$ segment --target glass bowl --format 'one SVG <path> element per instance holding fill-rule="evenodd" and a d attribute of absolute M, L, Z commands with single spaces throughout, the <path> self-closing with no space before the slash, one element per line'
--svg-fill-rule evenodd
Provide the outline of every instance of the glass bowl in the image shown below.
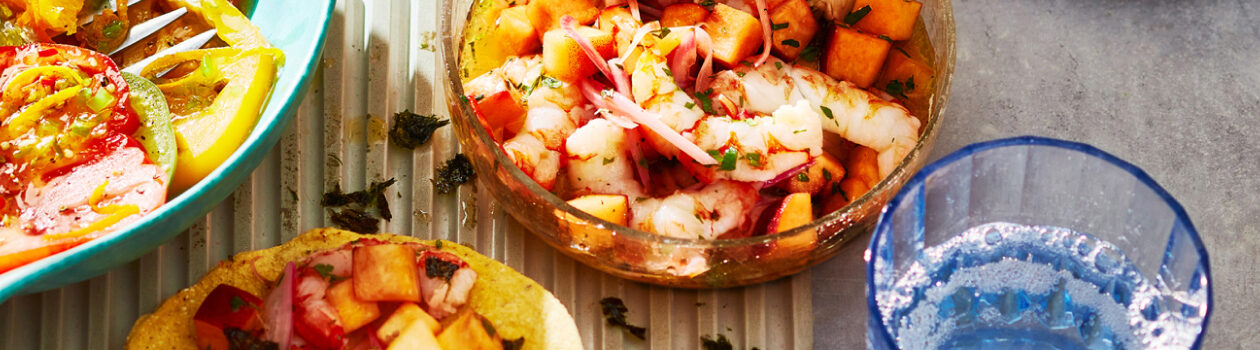
<path fill-rule="evenodd" d="M 737 239 L 703 240 L 669 238 L 611 223 L 577 209 L 543 188 L 515 166 L 476 118 L 464 94 L 459 66 L 464 28 L 474 0 L 456 0 L 443 4 L 439 33 L 442 42 L 439 53 L 444 59 L 447 100 L 452 120 L 464 152 L 473 163 L 481 183 L 508 213 L 548 244 L 576 260 L 618 277 L 664 286 L 687 288 L 733 287 L 767 281 L 794 274 L 836 255 L 841 246 L 860 236 L 872 228 L 882 208 L 898 190 L 927 160 L 939 130 L 939 123 L 947 103 L 955 56 L 955 29 L 951 0 L 924 0 L 920 16 L 933 47 L 934 93 L 927 101 L 926 115 L 918 144 L 895 170 L 864 195 L 839 210 L 825 215 L 804 226 L 781 233 Z M 599 244 L 591 244 L 582 237 L 600 237 Z M 697 256 L 704 259 L 679 262 L 680 258 Z M 688 266 L 682 269 L 667 266 Z"/>
<path fill-rule="evenodd" d="M 32 293 L 56 288 L 100 275 L 115 267 L 131 262 L 177 235 L 204 216 L 237 188 L 249 176 L 278 141 L 304 95 L 321 51 L 334 3 L 330 0 L 248 1 L 252 6 L 251 19 L 274 46 L 284 51 L 287 59 L 277 74 L 274 87 L 257 123 L 242 145 L 216 169 L 196 184 L 131 225 L 68 250 L 26 265 L 0 275 L 0 302 L 18 293 Z"/>

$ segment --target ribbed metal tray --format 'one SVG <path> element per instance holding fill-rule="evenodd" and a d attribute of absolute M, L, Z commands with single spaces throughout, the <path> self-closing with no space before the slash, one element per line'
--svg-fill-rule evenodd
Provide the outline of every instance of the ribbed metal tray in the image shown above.
<path fill-rule="evenodd" d="M 88 281 L 46 292 L 17 297 L 0 305 L 0 349 L 119 349 L 137 316 L 152 311 L 161 301 L 199 279 L 210 268 L 233 253 L 275 246 L 306 230 L 332 224 L 318 202 L 321 194 L 339 184 L 344 190 L 362 189 L 369 181 L 396 178 L 399 182 L 388 191 L 395 218 L 382 228 L 386 231 L 461 242 L 528 275 L 553 292 L 575 317 L 588 349 L 698 349 L 701 335 L 725 334 L 737 348 L 810 349 L 814 341 L 810 272 L 752 287 L 704 291 L 667 289 L 618 279 L 577 263 L 535 239 L 474 186 L 465 186 L 454 195 L 436 195 L 429 182 L 435 167 L 460 151 L 452 129 L 444 127 L 429 144 L 413 152 L 386 145 L 386 130 L 391 114 L 405 109 L 446 116 L 440 58 L 434 52 L 440 2 L 433 0 L 339 1 L 331 24 L 322 63 L 311 88 L 281 141 L 247 182 L 199 223 L 143 258 Z M 639 341 L 604 323 L 597 300 L 609 296 L 620 296 L 630 308 L 629 322 L 649 327 L 648 341 Z M 860 297 L 846 297 L 844 303 L 860 303 Z"/>

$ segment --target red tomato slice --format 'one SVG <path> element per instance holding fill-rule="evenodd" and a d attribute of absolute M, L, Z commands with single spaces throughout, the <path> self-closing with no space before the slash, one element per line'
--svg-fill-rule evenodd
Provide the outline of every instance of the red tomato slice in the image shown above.
<path fill-rule="evenodd" d="M 0 47 L 0 117 L 0 143 L 8 143 L 9 147 L 0 148 L 0 273 L 70 248 L 133 222 L 165 203 L 168 181 L 164 171 L 149 158 L 142 145 L 131 136 L 139 127 L 139 119 L 130 106 L 129 87 L 112 60 L 102 54 L 77 47 L 57 44 L 32 44 L 16 47 Z M 41 101 L 59 96 L 50 103 Z"/>

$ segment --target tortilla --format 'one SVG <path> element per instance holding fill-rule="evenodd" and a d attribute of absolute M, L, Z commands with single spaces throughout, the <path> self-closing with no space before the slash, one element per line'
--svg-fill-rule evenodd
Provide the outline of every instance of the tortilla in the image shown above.
<path fill-rule="evenodd" d="M 285 264 L 290 261 L 298 261 L 316 251 L 334 249 L 360 238 L 380 239 L 391 242 L 420 242 L 436 247 L 437 242 L 390 234 L 362 235 L 347 231 L 325 228 L 311 230 L 280 246 L 262 250 L 240 253 L 211 270 L 196 284 L 179 292 L 162 303 L 154 313 L 142 316 L 136 321 L 126 341 L 126 349 L 196 349 L 194 334 L 193 317 L 205 297 L 219 284 L 229 284 L 265 299 L 268 283 L 258 278 L 251 267 L 251 261 L 261 276 L 273 280 L 279 277 Z M 469 248 L 449 241 L 443 241 L 440 250 L 453 253 L 462 258 L 479 275 L 467 305 L 491 322 L 504 339 L 525 338 L 523 349 L 581 349 L 582 345 L 575 322 L 566 309 L 554 296 L 537 283 L 503 264 L 480 254 Z"/>

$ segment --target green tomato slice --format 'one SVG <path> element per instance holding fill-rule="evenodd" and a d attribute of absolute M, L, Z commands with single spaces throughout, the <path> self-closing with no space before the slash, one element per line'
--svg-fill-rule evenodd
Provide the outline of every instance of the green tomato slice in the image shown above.
<path fill-rule="evenodd" d="M 164 96 L 157 86 L 152 82 L 142 77 L 128 73 L 122 72 L 122 76 L 130 88 L 130 104 L 140 120 L 141 124 L 132 136 L 143 145 L 149 158 L 165 171 L 168 181 L 173 178 L 177 160 L 176 135 L 171 120 L 172 116 L 170 112 Z"/>

